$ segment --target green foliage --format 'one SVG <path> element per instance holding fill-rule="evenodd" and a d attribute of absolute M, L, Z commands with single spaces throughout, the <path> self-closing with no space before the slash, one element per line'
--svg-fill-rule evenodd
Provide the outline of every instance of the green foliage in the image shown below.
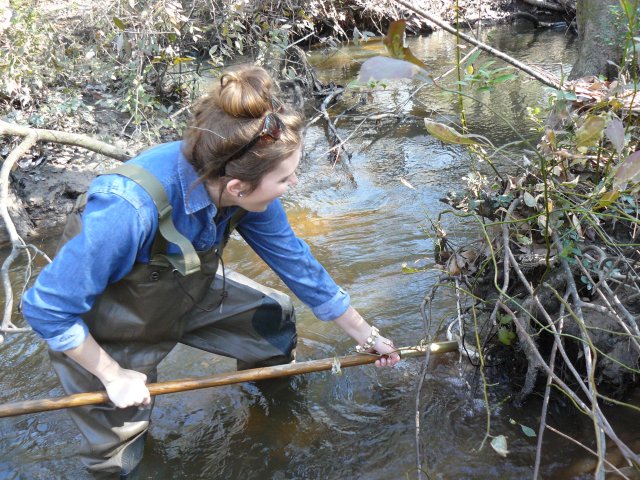
<path fill-rule="evenodd" d="M 500 342 L 508 346 L 512 345 L 512 341 L 516 338 L 516 334 L 511 330 L 507 328 L 503 327 L 499 327 L 498 332 L 498 338 Z"/>
<path fill-rule="evenodd" d="M 47 83 L 56 81 L 56 73 L 61 72 L 61 52 L 56 47 L 56 36 L 51 26 L 41 14 L 37 8 L 37 3 L 33 0 L 13 1 L 11 6 L 13 13 L 8 27 L 0 37 L 0 100 L 7 102 L 14 102 L 19 105 L 28 106 L 37 100 L 38 92 Z"/>
<path fill-rule="evenodd" d="M 519 423 L 515 420 L 513 418 L 509 418 L 509 423 L 513 425 L 520 425 L 521 429 L 525 436 L 530 437 L 537 437 L 536 433 L 533 429 L 529 427 Z"/>
<path fill-rule="evenodd" d="M 515 80 L 517 76 L 511 67 L 502 67 L 491 69 L 490 67 L 497 62 L 492 60 L 485 62 L 477 68 L 475 66 L 482 51 L 478 50 L 464 63 L 464 68 L 465 76 L 460 80 L 456 82 L 456 84 L 473 87 L 479 92 L 493 90 L 496 86 L 508 81 Z"/>
<path fill-rule="evenodd" d="M 12 1 L 13 18 L 0 40 L 0 105 L 33 114 L 40 126 L 71 107 L 64 102 L 51 118 L 53 106 L 49 100 L 52 90 L 60 88 L 91 88 L 91 94 L 99 104 L 125 112 L 129 117 L 127 124 L 137 127 L 154 119 L 174 112 L 197 95 L 198 77 L 203 70 L 220 68 L 232 59 L 249 53 L 256 61 L 276 70 L 276 74 L 293 75 L 293 71 L 277 72 L 292 37 L 313 31 L 313 25 L 304 10 L 293 1 L 256 5 L 218 0 L 197 0 L 185 3 L 175 0 L 123 0 L 90 3 L 91 13 L 83 12 L 83 19 L 92 18 L 90 23 L 70 20 L 56 10 L 56 14 L 42 14 L 42 5 L 34 0 Z M 83 100 L 91 104 L 96 102 L 85 93 Z"/>

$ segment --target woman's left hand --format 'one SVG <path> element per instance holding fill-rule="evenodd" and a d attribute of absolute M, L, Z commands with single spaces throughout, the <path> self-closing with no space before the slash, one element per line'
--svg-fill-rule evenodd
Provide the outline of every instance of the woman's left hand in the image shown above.
<path fill-rule="evenodd" d="M 343 314 L 334 320 L 335 323 L 354 339 L 361 348 L 367 348 L 371 346 L 370 342 L 374 342 L 372 347 L 367 351 L 371 353 L 377 353 L 384 356 L 374 362 L 377 367 L 392 366 L 399 362 L 401 358 L 396 348 L 391 340 L 380 335 L 377 329 L 373 329 L 351 305 Z"/>
<path fill-rule="evenodd" d="M 379 354 L 383 356 L 379 359 L 375 361 L 376 367 L 382 367 L 386 366 L 391 367 L 393 366 L 401 360 L 400 356 L 396 348 L 391 340 L 380 335 L 376 340 L 373 350 Z"/>

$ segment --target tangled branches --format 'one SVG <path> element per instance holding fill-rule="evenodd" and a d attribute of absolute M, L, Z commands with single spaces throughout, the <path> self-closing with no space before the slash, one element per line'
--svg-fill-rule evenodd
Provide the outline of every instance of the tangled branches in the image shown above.
<path fill-rule="evenodd" d="M 478 172 L 467 176 L 468 189 L 463 196 L 451 194 L 444 201 L 454 208 L 446 212 L 475 219 L 482 232 L 483 242 L 453 250 L 443 230 L 439 230 L 437 258 L 463 305 L 458 315 L 460 342 L 484 358 L 490 354 L 508 354 L 520 360 L 512 363 L 523 365 L 517 402 L 521 402 L 538 388 L 544 388 L 544 399 L 540 425 L 534 479 L 538 475 L 549 400 L 564 401 L 574 406 L 593 423 L 597 478 L 604 478 L 606 461 L 607 439 L 619 450 L 630 467 L 640 467 L 640 454 L 629 447 L 614 430 L 602 409 L 603 405 L 614 404 L 637 410 L 636 406 L 624 402 L 625 398 L 640 382 L 640 206 L 636 173 L 639 165 L 637 125 L 631 115 L 626 118 L 627 125 L 612 111 L 587 114 L 564 111 L 570 116 L 562 129 L 543 126 L 544 135 L 534 154 L 536 158 L 520 176 L 504 176 L 493 182 Z M 487 157 L 482 146 L 475 145 L 476 152 Z"/>

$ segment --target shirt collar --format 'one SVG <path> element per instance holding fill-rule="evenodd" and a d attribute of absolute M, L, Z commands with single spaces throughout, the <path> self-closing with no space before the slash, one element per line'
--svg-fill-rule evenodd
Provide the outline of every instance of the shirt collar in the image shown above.
<path fill-rule="evenodd" d="M 178 157 L 178 172 L 182 194 L 184 199 L 185 211 L 188 214 L 192 214 L 200 210 L 211 207 L 213 209 L 214 215 L 217 210 L 206 189 L 203 182 L 196 183 L 198 179 L 198 175 L 194 168 L 185 158 L 181 151 Z"/>

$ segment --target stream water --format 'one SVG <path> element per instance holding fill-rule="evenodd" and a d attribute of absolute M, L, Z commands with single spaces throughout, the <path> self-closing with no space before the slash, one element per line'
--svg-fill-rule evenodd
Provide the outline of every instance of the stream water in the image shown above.
<path fill-rule="evenodd" d="M 351 295 L 354 306 L 399 345 L 415 345 L 425 335 L 419 307 L 426 292 L 437 280 L 427 219 L 444 209 L 438 198 L 465 185 L 462 177 L 469 172 L 470 158 L 463 147 L 444 145 L 426 134 L 420 117 L 451 121 L 458 118 L 457 99 L 430 85 L 411 97 L 417 84 L 408 83 L 379 88 L 353 115 L 399 110 L 407 120 L 384 120 L 379 124 L 346 118 L 338 124 L 341 137 L 348 137 L 352 160 L 334 167 L 327 161 L 327 141 L 320 121 L 309 128 L 306 137 L 306 158 L 301 168 L 300 183 L 286 200 L 292 225 L 336 279 Z M 422 366 L 419 360 L 406 360 L 390 371 L 367 366 L 344 369 L 342 374 L 312 373 L 294 382 L 290 389 L 267 400 L 254 385 L 239 385 L 158 397 L 138 478 L 182 478 L 365 479 L 416 478 L 416 391 Z M 509 453 L 503 459 L 487 443 L 480 450 L 488 419 L 481 389 L 467 387 L 478 383 L 475 369 L 454 353 L 431 360 L 419 401 L 421 467 L 433 478 L 531 478 L 537 441 L 525 435 L 521 425 L 537 428 L 541 406 L 535 398 L 518 410 L 507 401 L 501 404 L 499 389 L 492 398 L 491 434 L 507 436 Z M 77 460 L 79 435 L 64 411 L 0 419 L 0 478 L 88 478 Z M 519 139 L 504 119 L 535 141 L 525 107 L 545 103 L 548 93 L 539 83 L 519 74 L 517 79 L 477 96 L 482 103 L 464 101 L 470 129 L 499 145 Z M 44 344 L 32 334 L 10 335 L 0 349 L 0 402 L 62 395 L 51 369 Z M 575 50 L 571 33 L 501 27 L 484 31 L 482 36 L 492 44 L 523 61 L 559 73 L 569 71 Z M 299 333 L 298 357 L 301 361 L 353 353 L 353 343 L 332 324 L 316 321 L 306 307 L 297 302 Z M 236 362 L 179 346 L 160 366 L 160 381 L 234 370 Z M 588 453 L 548 432 L 544 438 L 543 478 L 580 478 L 588 466 Z M 346 85 L 357 76 L 358 62 L 376 52 L 352 45 L 333 52 L 316 51 L 310 56 L 322 80 Z M 410 41 L 411 50 L 429 66 L 435 76 L 454 66 L 455 40 L 443 32 Z M 273 273 L 242 242 L 232 239 L 226 264 L 262 283 L 285 288 Z M 552 421 L 589 444 L 592 435 L 589 426 L 568 412 L 552 412 Z M 462 243 L 475 237 L 471 225 L 447 216 L 444 223 L 450 237 Z M 436 302 L 433 314 L 436 323 L 452 318 L 456 304 L 446 295 Z M 402 264 L 426 269 L 414 274 L 403 274 Z M 630 427 L 625 433 L 631 439 L 639 437 L 638 428 Z M 353 103 L 348 94 L 335 113 Z M 401 178 L 413 184 L 415 191 L 402 184 Z M 441 81 L 451 86 L 453 75 Z"/>

